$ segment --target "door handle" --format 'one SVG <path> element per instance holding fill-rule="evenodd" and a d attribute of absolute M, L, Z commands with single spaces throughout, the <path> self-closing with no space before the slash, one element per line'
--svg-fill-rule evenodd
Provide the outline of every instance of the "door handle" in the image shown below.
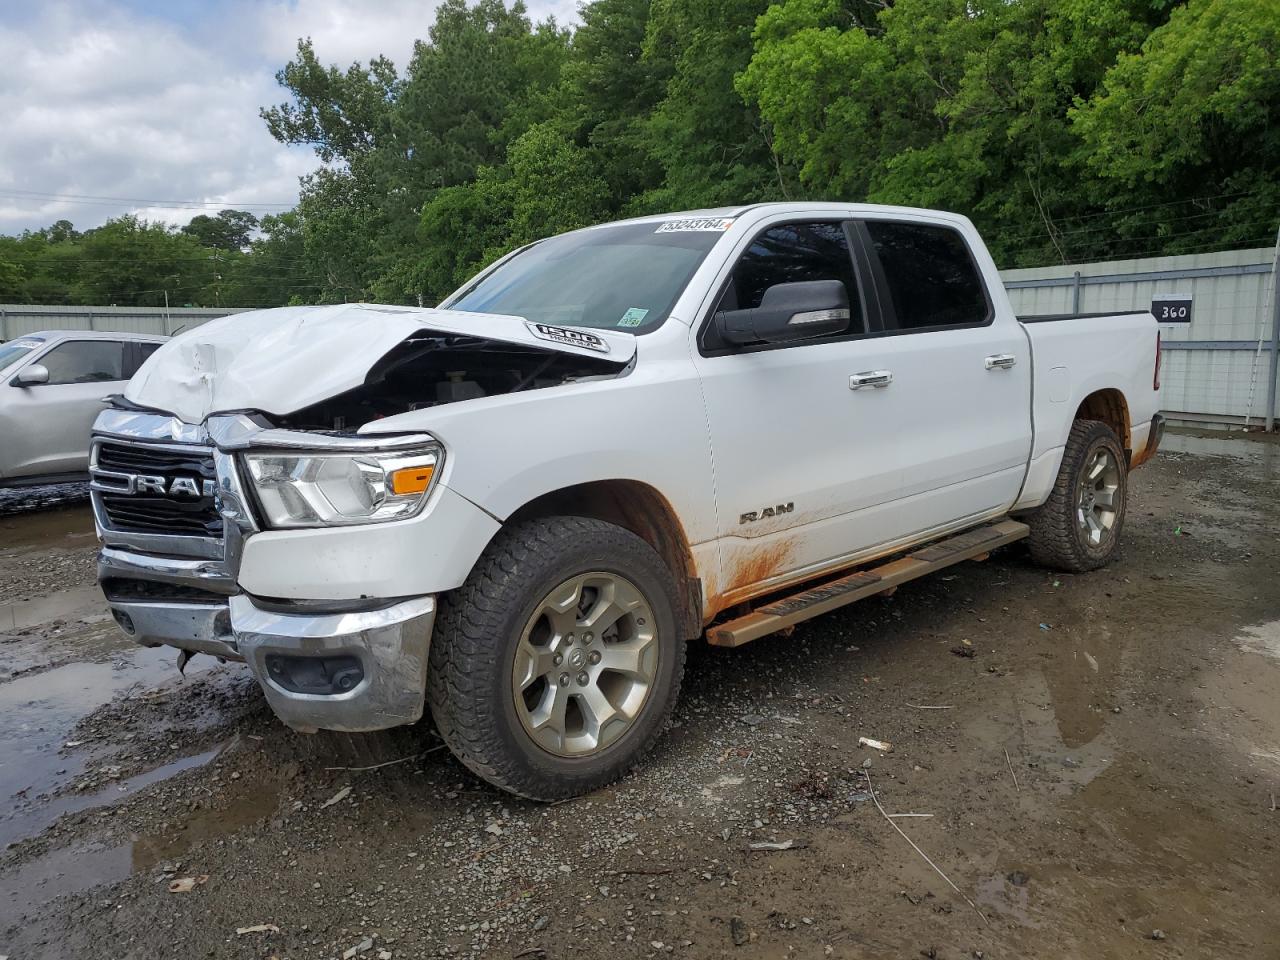
<path fill-rule="evenodd" d="M 893 380 L 893 373 L 884 369 L 876 371 L 867 371 L 851 375 L 849 379 L 849 389 L 856 390 L 866 387 L 882 388 L 888 386 Z"/>
<path fill-rule="evenodd" d="M 987 370 L 1000 369 L 1011 369 L 1016 363 L 1016 356 L 1009 354 L 992 355 L 985 358 L 985 367 Z"/>

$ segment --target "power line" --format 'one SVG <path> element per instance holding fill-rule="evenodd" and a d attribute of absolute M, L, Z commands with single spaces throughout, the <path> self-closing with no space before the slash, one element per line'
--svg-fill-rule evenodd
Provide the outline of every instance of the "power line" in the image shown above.
<path fill-rule="evenodd" d="M 22 263 L 50 263 L 71 265 L 88 264 L 128 263 L 133 264 L 209 263 L 215 260 L 211 254 L 206 256 L 188 257 L 165 257 L 153 258 L 131 257 L 101 258 L 65 257 L 54 255 L 46 255 L 31 257 L 17 257 L 7 262 Z M 275 261 L 295 263 L 306 262 L 306 257 L 272 257 Z M 244 260 L 225 259 L 219 261 L 226 264 L 251 262 L 254 254 L 243 254 Z"/>
<path fill-rule="evenodd" d="M 1129 232 L 1151 227 L 1161 227 L 1169 224 L 1201 219 L 1224 216 L 1228 211 L 1220 209 L 1190 215 L 1150 220 L 1140 222 L 1124 221 L 1104 223 L 1095 226 L 1066 230 L 1055 230 L 1052 235 L 1059 238 L 1070 237 L 1078 238 L 1087 235 L 1120 231 Z M 1047 230 L 1013 235 L 1005 238 L 1011 241 L 1018 241 L 1051 236 Z"/>
<path fill-rule="evenodd" d="M 242 202 L 226 200 L 184 200 L 126 197 L 33 191 L 14 188 L 0 187 L 0 198 L 37 200 L 44 202 L 84 203 L 96 205 L 126 203 L 134 203 L 150 206 L 186 208 L 227 208 L 240 209 L 249 207 L 262 208 L 294 207 L 297 201 L 246 201 Z"/>

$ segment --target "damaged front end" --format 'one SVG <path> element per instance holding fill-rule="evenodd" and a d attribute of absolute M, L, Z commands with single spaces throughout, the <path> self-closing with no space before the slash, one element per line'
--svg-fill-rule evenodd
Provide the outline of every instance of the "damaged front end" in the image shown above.
<path fill-rule="evenodd" d="M 634 337 L 592 337 L 596 345 L 553 342 L 519 318 L 353 306 L 340 308 L 292 308 L 223 318 L 163 346 L 95 424 L 90 463 L 92 501 L 100 540 L 99 579 L 115 621 L 141 644 L 174 646 L 184 659 L 197 652 L 247 663 L 279 718 L 295 729 L 373 730 L 413 722 L 423 713 L 427 657 L 438 592 L 460 583 L 459 557 L 479 552 L 497 530 L 497 520 L 441 483 L 447 452 L 426 432 L 377 432 L 376 421 L 412 410 L 619 376 L 634 358 Z M 412 533 L 405 524 L 429 524 L 430 532 Z"/>
<path fill-rule="evenodd" d="M 246 451 L 306 440 L 309 449 L 360 459 L 421 449 L 433 441 L 418 434 L 366 439 L 273 430 L 244 415 L 216 416 L 197 428 L 158 413 L 115 407 L 99 415 L 91 453 L 91 495 L 101 547 L 97 576 L 115 622 L 140 644 L 179 649 L 179 666 L 198 653 L 247 663 L 279 718 L 295 729 L 373 730 L 416 721 L 422 715 L 427 653 L 435 611 L 435 596 L 359 597 L 326 601 L 255 596 L 240 581 L 245 550 L 256 537 L 269 537 L 279 525 L 267 517 L 246 473 Z M 323 564 L 314 564 L 315 546 L 299 541 L 294 562 L 322 583 Z M 318 527 L 300 533 L 330 533 Z M 199 486 L 180 481 L 199 478 Z"/>
<path fill-rule="evenodd" d="M 354 430 L 379 419 L 440 405 L 618 376 L 627 365 L 607 358 L 557 352 L 543 348 L 422 331 L 397 345 L 371 367 L 363 384 L 294 412 L 270 418 L 281 428 L 296 430 Z"/>

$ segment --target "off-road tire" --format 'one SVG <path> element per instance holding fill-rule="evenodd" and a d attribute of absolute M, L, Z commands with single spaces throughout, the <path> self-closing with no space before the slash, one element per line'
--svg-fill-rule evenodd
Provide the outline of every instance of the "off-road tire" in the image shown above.
<path fill-rule="evenodd" d="M 1110 562 L 1116 551 L 1122 530 L 1126 511 L 1128 470 L 1126 458 L 1120 441 L 1111 427 L 1100 421 L 1078 419 L 1073 424 L 1068 438 L 1059 472 L 1049 499 L 1025 520 L 1031 528 L 1029 544 L 1032 557 L 1038 564 L 1057 570 L 1076 573 L 1098 569 Z M 1098 450 L 1107 447 L 1119 468 L 1119 485 L 1115 495 L 1116 518 L 1110 533 L 1097 545 L 1090 543 L 1081 525 L 1077 511 L 1077 500 L 1083 472 L 1092 461 Z"/>
<path fill-rule="evenodd" d="M 437 729 L 455 756 L 475 774 L 505 791 L 536 800 L 549 801 L 577 796 L 599 788 L 623 776 L 644 756 L 661 734 L 677 699 L 685 661 L 685 640 L 678 626 L 676 584 L 668 567 L 647 543 L 623 528 L 599 520 L 577 517 L 551 517 L 520 522 L 499 532 L 462 586 L 442 596 L 430 650 L 427 698 Z M 657 676 L 642 708 L 622 737 L 588 757 L 563 757 L 546 751 L 527 734 L 517 714 L 512 689 L 513 660 L 522 631 L 543 597 L 566 579 L 588 571 L 612 572 L 626 578 L 642 592 L 653 612 L 659 646 Z"/>

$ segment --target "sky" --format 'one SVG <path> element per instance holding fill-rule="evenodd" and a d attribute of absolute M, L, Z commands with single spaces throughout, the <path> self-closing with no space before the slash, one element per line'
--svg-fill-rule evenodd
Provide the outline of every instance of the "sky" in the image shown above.
<path fill-rule="evenodd" d="M 310 149 L 284 146 L 271 139 L 257 111 L 287 98 L 274 76 L 293 56 L 299 37 L 311 37 L 319 60 L 343 66 L 385 54 L 403 71 L 416 37 L 425 37 L 438 0 L 0 0 L 0 234 L 13 234 L 67 219 L 83 230 L 125 213 L 181 225 L 197 214 L 234 206 L 260 215 L 290 208 L 297 200 L 298 177 L 319 165 Z M 562 25 L 575 22 L 576 0 L 525 0 L 535 21 L 553 14 Z"/>

